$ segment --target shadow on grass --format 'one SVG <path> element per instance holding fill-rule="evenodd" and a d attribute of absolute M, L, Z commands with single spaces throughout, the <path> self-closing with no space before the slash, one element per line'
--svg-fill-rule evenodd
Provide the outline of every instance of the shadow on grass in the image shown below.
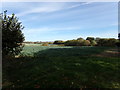
<path fill-rule="evenodd" d="M 95 57 L 91 56 L 91 55 L 103 52 L 103 51 L 111 48 L 106 47 L 81 47 L 83 48 L 77 47 L 74 47 L 70 48 L 53 48 L 37 52 L 36 54 L 35 52 L 33 57 L 24 56 L 17 58 L 16 58 L 6 65 L 4 62 L 3 67 L 3 88 L 11 87 L 14 88 L 20 88 L 18 87 L 27 88 L 55 88 L 53 87 L 62 88 L 71 88 L 69 87 L 78 88 L 120 88 L 120 84 L 119 80 L 120 76 L 119 77 L 120 71 L 120 63 L 117 57 L 112 58 L 102 57 Z"/>

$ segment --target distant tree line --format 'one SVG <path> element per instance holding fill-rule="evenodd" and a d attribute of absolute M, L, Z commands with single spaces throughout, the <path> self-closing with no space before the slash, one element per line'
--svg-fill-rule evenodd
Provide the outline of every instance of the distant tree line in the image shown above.
<path fill-rule="evenodd" d="M 59 45 L 64 44 L 64 46 L 120 46 L 120 40 L 119 39 L 111 38 L 100 38 L 88 37 L 85 39 L 84 39 L 80 37 L 80 38 L 75 39 L 71 40 L 64 41 L 60 40 L 53 41 L 55 42 L 52 44 L 58 44 Z M 120 34 L 119 35 L 120 37 Z"/>
<path fill-rule="evenodd" d="M 22 43 L 25 44 L 41 44 L 45 43 L 52 44 L 54 42 L 45 42 L 39 41 L 35 42 L 31 41 L 26 41 Z"/>

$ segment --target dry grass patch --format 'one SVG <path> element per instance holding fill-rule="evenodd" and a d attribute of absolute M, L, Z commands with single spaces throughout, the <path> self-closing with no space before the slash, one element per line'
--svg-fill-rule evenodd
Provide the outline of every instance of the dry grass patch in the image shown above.
<path fill-rule="evenodd" d="M 118 57 L 119 59 L 120 55 L 120 51 L 119 53 L 118 49 L 109 49 L 111 50 L 107 50 L 99 54 L 95 55 L 92 56 L 105 57 Z"/>

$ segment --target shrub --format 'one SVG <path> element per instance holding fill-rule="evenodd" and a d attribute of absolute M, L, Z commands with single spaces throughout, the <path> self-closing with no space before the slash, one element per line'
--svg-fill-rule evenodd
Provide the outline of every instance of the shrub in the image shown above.
<path fill-rule="evenodd" d="M 48 43 L 43 43 L 42 46 L 48 46 Z"/>
<path fill-rule="evenodd" d="M 108 38 L 103 38 L 98 41 L 98 46 L 116 46 L 116 43 L 119 41 L 116 39 L 112 38 L 106 39 Z"/>
<path fill-rule="evenodd" d="M 65 42 L 65 46 L 89 46 L 90 45 L 90 41 L 86 40 L 69 40 Z"/>
<path fill-rule="evenodd" d="M 97 42 L 102 38 L 97 37 L 95 40 Z"/>
<path fill-rule="evenodd" d="M 118 42 L 117 41 L 116 46 L 120 47 L 120 42 Z"/>
<path fill-rule="evenodd" d="M 95 39 L 94 37 L 87 37 L 86 40 L 89 40 L 91 42 L 92 40 L 96 40 Z"/>
<path fill-rule="evenodd" d="M 82 46 L 90 46 L 90 41 L 89 40 L 85 40 L 82 42 Z"/>
<path fill-rule="evenodd" d="M 64 41 L 60 40 L 56 40 L 56 42 L 55 40 L 53 44 L 64 44 Z"/>
<path fill-rule="evenodd" d="M 93 39 L 90 43 L 91 46 L 96 46 L 97 44 L 98 43 L 94 40 Z"/>
<path fill-rule="evenodd" d="M 76 40 L 69 40 L 64 43 L 66 47 L 67 46 L 77 46 L 78 45 L 78 41 Z"/>
<path fill-rule="evenodd" d="M 80 37 L 81 38 L 77 38 L 77 40 L 82 41 L 84 41 L 84 39 Z"/>

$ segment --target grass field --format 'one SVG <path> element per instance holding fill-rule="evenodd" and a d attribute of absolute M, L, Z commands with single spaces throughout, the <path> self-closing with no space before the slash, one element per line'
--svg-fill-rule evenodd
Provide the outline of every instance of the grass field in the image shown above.
<path fill-rule="evenodd" d="M 22 55 L 14 60 L 11 59 L 11 62 L 7 63 L 3 62 L 3 88 L 8 88 L 6 87 L 13 88 L 20 88 L 18 87 L 27 88 L 71 88 L 69 87 L 78 88 L 120 88 L 120 62 L 119 53 L 117 53 L 116 48 L 108 47 L 69 47 L 61 46 L 63 47 L 47 46 L 41 46 L 37 45 L 37 46 L 32 45 L 28 45 L 26 46 L 25 46 L 22 52 Z"/>

